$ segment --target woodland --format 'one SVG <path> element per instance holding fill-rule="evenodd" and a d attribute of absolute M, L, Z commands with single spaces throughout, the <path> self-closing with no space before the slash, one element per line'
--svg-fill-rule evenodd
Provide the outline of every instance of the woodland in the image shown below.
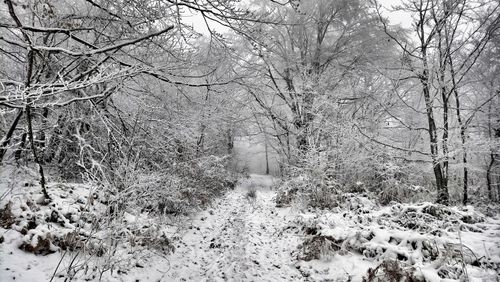
<path fill-rule="evenodd" d="M 496 0 L 4 0 L 0 5 L 0 281 L 444 281 L 499 281 L 500 261 L 500 2 Z"/>

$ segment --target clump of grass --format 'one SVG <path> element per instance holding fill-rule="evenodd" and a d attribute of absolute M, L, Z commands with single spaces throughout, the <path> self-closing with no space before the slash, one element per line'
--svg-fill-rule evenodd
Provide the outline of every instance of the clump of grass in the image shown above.
<path fill-rule="evenodd" d="M 319 235 L 315 235 L 307 239 L 299 246 L 299 251 L 297 259 L 306 261 L 317 260 L 324 258 L 327 258 L 332 255 L 337 251 L 341 250 L 342 240 L 338 240 L 330 236 Z M 309 230 L 308 233 L 315 233 L 318 231 L 313 231 Z"/>
<path fill-rule="evenodd" d="M 51 241 L 52 237 L 50 233 L 47 233 L 45 236 L 35 235 L 33 237 L 29 242 L 23 242 L 19 247 L 21 250 L 32 253 L 36 255 L 45 255 L 53 253 L 56 251 L 52 245 Z"/>
<path fill-rule="evenodd" d="M 15 218 L 11 210 L 11 202 L 8 202 L 5 206 L 4 208 L 0 209 L 0 215 L 1 213 L 0 220 L 0 226 L 6 229 L 10 229 L 12 224 L 16 223 L 15 222 Z"/>
<path fill-rule="evenodd" d="M 247 192 L 246 197 L 246 198 L 250 200 L 255 200 L 257 197 L 257 190 L 255 186 L 251 186 L 251 188 L 250 186 Z"/>
<path fill-rule="evenodd" d="M 396 282 L 404 281 L 406 282 L 421 281 L 415 274 L 415 269 L 411 267 L 405 267 L 401 265 L 399 261 L 384 260 L 380 265 L 373 269 L 371 268 L 367 271 L 367 276 L 363 277 L 363 282 L 383 282 L 381 281 Z"/>

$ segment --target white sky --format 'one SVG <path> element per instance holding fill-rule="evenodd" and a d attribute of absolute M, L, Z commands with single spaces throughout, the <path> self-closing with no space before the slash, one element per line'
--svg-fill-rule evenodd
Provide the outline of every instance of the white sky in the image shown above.
<path fill-rule="evenodd" d="M 383 7 L 382 12 L 383 16 L 388 17 L 391 24 L 401 24 L 405 28 L 411 27 L 411 16 L 407 13 L 399 11 L 392 11 L 391 6 L 399 5 L 403 1 L 399 0 L 378 0 Z M 195 30 L 205 35 L 210 35 L 201 14 L 193 12 L 192 16 L 185 16 L 183 21 L 187 24 L 192 25 Z M 209 20 L 208 21 L 211 29 L 213 29 L 221 33 L 228 30 L 227 28 Z"/>
<path fill-rule="evenodd" d="M 392 11 L 391 6 L 395 6 L 400 4 L 403 2 L 400 0 L 378 0 L 381 5 L 385 8 L 383 11 L 383 16 L 388 17 L 392 25 L 393 24 L 401 24 L 404 28 L 408 28 L 411 27 L 412 20 L 410 14 L 405 12 L 400 11 L 394 12 L 396 11 Z"/>
<path fill-rule="evenodd" d="M 189 25 L 192 25 L 195 30 L 196 31 L 205 35 L 209 35 L 209 30 L 208 32 L 207 26 L 202 16 L 199 12 L 189 11 L 186 11 L 186 12 L 183 18 L 183 22 Z M 223 33 L 228 30 L 228 28 L 217 23 L 209 20 L 208 18 L 207 21 L 210 27 L 210 29 L 214 30 L 220 33 Z M 191 16 L 190 13 L 188 12 L 191 12 Z"/>

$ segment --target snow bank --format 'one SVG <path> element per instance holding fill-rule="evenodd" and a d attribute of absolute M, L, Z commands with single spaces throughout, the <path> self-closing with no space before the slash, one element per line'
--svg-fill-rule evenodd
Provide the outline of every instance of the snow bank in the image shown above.
<path fill-rule="evenodd" d="M 367 198 L 347 193 L 346 198 L 335 212 L 315 210 L 299 215 L 294 223 L 301 229 L 305 237 L 296 254 L 302 273 L 312 280 L 332 279 L 342 281 L 380 281 L 392 275 L 400 275 L 402 279 L 415 279 L 415 281 L 441 281 L 446 278 L 448 282 L 463 279 L 483 281 L 494 281 L 500 273 L 500 221 L 498 217 L 487 218 L 470 206 L 462 207 L 447 207 L 430 203 L 414 204 L 397 204 L 381 208 Z"/>

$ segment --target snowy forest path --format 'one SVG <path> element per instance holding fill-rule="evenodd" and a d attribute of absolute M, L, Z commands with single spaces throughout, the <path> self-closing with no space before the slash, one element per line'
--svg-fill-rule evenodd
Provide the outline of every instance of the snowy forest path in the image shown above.
<path fill-rule="evenodd" d="M 273 199 L 276 193 L 271 188 L 273 177 L 261 175 L 251 175 L 250 178 L 240 181 L 236 188 L 214 203 L 213 208 L 200 213 L 193 219 L 192 224 L 180 237 L 176 245 L 176 251 L 169 256 L 170 265 L 162 280 L 169 281 L 295 281 L 303 279 L 300 273 L 293 265 L 293 259 L 291 254 L 296 248 L 298 241 L 296 237 L 291 234 L 284 233 L 290 214 L 287 209 L 276 209 Z M 250 196 L 250 190 L 256 190 L 255 197 Z"/>

